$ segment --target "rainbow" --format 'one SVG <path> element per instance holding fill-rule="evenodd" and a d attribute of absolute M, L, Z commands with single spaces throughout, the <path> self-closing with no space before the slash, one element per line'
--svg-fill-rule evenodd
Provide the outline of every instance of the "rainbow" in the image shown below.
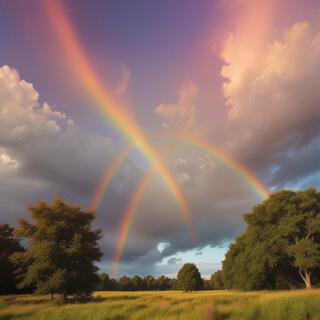
<path fill-rule="evenodd" d="M 112 277 L 115 277 L 118 270 L 120 260 L 122 252 L 123 251 L 128 234 L 130 226 L 137 208 L 140 202 L 140 200 L 144 192 L 152 177 L 155 172 L 150 168 L 144 175 L 136 187 L 133 193 L 129 202 L 123 218 L 121 224 L 119 231 L 118 238 L 113 258 L 112 269 Z"/>
<path fill-rule="evenodd" d="M 211 154 L 214 158 L 223 163 L 231 170 L 237 174 L 245 183 L 249 185 L 252 190 L 262 199 L 268 198 L 269 193 L 268 189 L 264 185 L 249 168 L 234 159 L 226 153 L 220 149 L 216 147 L 204 140 L 188 133 L 164 133 L 169 135 L 174 136 L 178 139 L 196 147 L 207 152 Z"/>
<path fill-rule="evenodd" d="M 123 108 L 117 103 L 112 98 L 98 78 L 94 70 L 84 52 L 62 5 L 61 1 L 55 0 L 53 1 L 44 1 L 43 4 L 45 9 L 57 35 L 65 48 L 66 55 L 69 55 L 70 61 L 77 72 L 79 79 L 95 101 L 100 111 L 105 118 L 119 129 L 124 136 L 144 154 L 149 161 L 150 166 L 155 172 L 159 173 L 174 196 L 179 205 L 190 230 L 194 229 L 190 209 L 184 195 L 181 191 L 177 183 L 171 173 L 161 160 L 157 153 L 145 138 L 143 134 L 131 119 L 123 112 Z M 250 170 L 236 161 L 219 149 L 204 141 L 191 135 L 183 134 L 174 135 L 179 139 L 209 152 L 216 158 L 224 163 L 232 170 L 240 176 L 260 197 L 264 198 L 268 196 L 268 191 Z M 122 225 L 120 234 L 125 234 L 119 238 L 119 244 L 116 251 L 120 257 L 134 212 L 139 202 L 145 188 L 148 183 L 147 178 L 142 179 L 134 193 L 126 214 Z M 117 168 L 112 173 L 108 174 L 109 168 L 104 176 L 104 180 L 100 185 L 99 194 L 103 194 L 104 191 Z M 97 198 L 95 206 L 96 207 L 101 196 L 96 195 Z M 118 162 L 120 163 L 114 167 L 119 167 L 123 159 Z M 95 203 L 93 200 L 90 205 Z"/>
<path fill-rule="evenodd" d="M 89 210 L 95 211 L 99 206 L 105 193 L 111 182 L 115 174 L 116 174 L 124 160 L 127 156 L 129 153 L 131 146 L 131 145 L 122 149 L 114 158 L 111 163 L 111 165 L 108 165 L 102 178 L 94 192 L 89 205 Z"/>
<path fill-rule="evenodd" d="M 143 134 L 131 119 L 122 111 L 123 109 L 119 104 L 114 101 L 101 82 L 98 78 L 86 55 L 65 11 L 60 0 L 44 1 L 43 4 L 46 12 L 58 37 L 65 48 L 66 55 L 69 55 L 70 61 L 77 72 L 77 76 L 87 90 L 95 101 L 100 111 L 105 118 L 119 129 L 124 136 L 144 154 L 149 161 L 151 166 L 154 167 L 161 176 L 172 193 L 180 207 L 189 228 L 192 229 L 192 221 L 191 212 L 185 197 L 174 178 L 166 166 L 162 162 L 153 148 L 145 138 Z"/>
<path fill-rule="evenodd" d="M 224 164 L 246 182 L 259 197 L 263 199 L 267 197 L 269 193 L 267 189 L 251 171 L 247 167 L 233 159 L 227 154 L 218 148 L 200 138 L 189 134 L 166 132 L 165 135 L 173 136 L 179 140 L 185 142 L 209 153 L 216 159 Z M 129 228 L 144 192 L 154 172 L 152 170 L 148 170 L 137 185 L 128 204 L 125 214 L 120 226 L 117 244 L 114 252 L 112 268 L 112 275 L 115 276 L 118 270 L 121 256 L 129 232 Z"/>
<path fill-rule="evenodd" d="M 122 252 L 124 248 L 129 231 L 130 226 L 141 199 L 149 182 L 156 172 L 154 168 L 149 168 L 145 173 L 135 188 L 127 207 L 119 229 L 118 239 L 115 250 L 113 258 L 112 269 L 112 277 L 115 277 L 118 270 L 119 265 Z M 162 149 L 162 150 L 166 155 L 170 154 L 173 150 L 176 144 L 171 144 Z M 194 229 L 192 229 L 192 238 L 195 242 L 197 237 Z"/>

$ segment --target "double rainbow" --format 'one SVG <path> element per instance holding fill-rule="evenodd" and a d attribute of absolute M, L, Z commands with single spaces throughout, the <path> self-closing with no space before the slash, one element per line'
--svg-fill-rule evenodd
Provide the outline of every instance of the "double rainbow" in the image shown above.
<path fill-rule="evenodd" d="M 85 88 L 95 101 L 100 111 L 105 118 L 119 129 L 124 136 L 144 154 L 151 164 L 163 178 L 170 191 L 171 191 L 180 207 L 189 228 L 193 233 L 193 227 L 191 213 L 187 202 L 184 196 L 174 178 L 168 169 L 162 162 L 153 148 L 145 138 L 143 134 L 135 124 L 122 110 L 121 106 L 113 100 L 111 96 L 98 78 L 85 53 L 79 41 L 60 0 L 44 1 L 43 4 L 48 16 L 59 39 L 63 45 L 72 65 L 77 72 L 77 75 Z"/>
<path fill-rule="evenodd" d="M 214 146 L 208 142 L 200 138 L 190 134 L 184 133 L 185 134 L 179 133 L 167 132 L 163 135 L 169 135 L 174 137 L 181 141 L 194 146 L 212 155 L 217 160 L 224 164 L 228 168 L 239 176 L 253 191 L 259 198 L 263 199 L 267 197 L 269 193 L 267 189 L 249 168 L 231 157 L 221 149 Z M 118 236 L 118 240 L 116 246 L 113 259 L 112 275 L 115 276 L 119 266 L 121 256 L 129 231 L 130 225 L 137 210 L 142 196 L 154 172 L 150 168 L 138 183 L 129 202 L 121 223 Z M 114 166 L 113 162 L 110 167 L 111 168 L 115 167 Z M 100 192 L 105 192 L 101 189 L 99 189 Z M 119 164 L 117 161 L 117 165 L 119 168 Z"/>
<path fill-rule="evenodd" d="M 149 161 L 150 168 L 138 185 L 134 192 L 121 225 L 119 235 L 119 239 L 114 258 L 115 265 L 114 271 L 121 256 L 131 222 L 142 195 L 152 176 L 155 172 L 159 173 L 174 196 L 181 209 L 190 230 L 194 234 L 192 219 L 190 210 L 184 195 L 181 191 L 174 178 L 168 169 L 161 160 L 157 153 L 145 138 L 143 134 L 135 124 L 122 110 L 121 106 L 114 101 L 99 79 L 85 54 L 60 0 L 42 2 L 44 7 L 58 37 L 63 45 L 72 65 L 77 72 L 77 76 L 85 88 L 95 101 L 102 115 L 110 122 L 116 126 L 132 145 L 136 146 L 146 157 Z M 176 138 L 186 142 L 208 152 L 228 167 L 242 178 L 261 198 L 267 197 L 268 191 L 266 188 L 249 169 L 228 155 L 220 149 L 194 136 L 185 134 L 175 134 Z M 90 205 L 90 209 L 95 209 L 99 204 L 105 191 L 114 175 L 127 155 L 129 150 L 125 149 L 117 155 L 110 167 L 108 167 L 95 193 Z"/>

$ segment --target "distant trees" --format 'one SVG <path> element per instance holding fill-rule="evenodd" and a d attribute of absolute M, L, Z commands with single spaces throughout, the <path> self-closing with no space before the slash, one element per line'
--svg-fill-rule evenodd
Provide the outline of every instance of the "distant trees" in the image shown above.
<path fill-rule="evenodd" d="M 119 280 L 118 285 L 119 290 L 124 291 L 133 291 L 133 284 L 130 278 L 126 276 L 122 276 Z"/>
<path fill-rule="evenodd" d="M 261 204 L 253 208 L 251 212 L 244 215 L 244 219 L 247 224 L 246 230 L 237 238 L 235 243 L 231 244 L 223 262 L 222 275 L 223 284 L 227 288 L 250 290 L 269 289 L 279 289 L 299 287 L 303 283 L 307 289 L 311 287 L 313 282 L 319 282 L 320 260 L 320 193 L 313 189 L 297 192 L 285 190 L 274 193 Z"/>
<path fill-rule="evenodd" d="M 103 272 L 99 277 L 99 283 L 96 287 L 96 290 L 110 290 L 131 291 L 154 290 L 169 290 L 176 289 L 176 279 L 172 279 L 165 276 L 161 276 L 156 279 L 150 275 L 142 278 L 137 275 L 131 278 L 127 276 L 122 276 L 118 281 L 115 279 L 110 279 L 108 275 Z"/>
<path fill-rule="evenodd" d="M 24 219 L 19 219 L 19 227 L 15 230 L 15 234 L 19 237 L 31 240 L 28 248 L 23 252 L 16 252 L 11 257 L 11 261 L 18 267 L 26 268 L 26 272 L 22 276 L 19 287 L 24 287 L 34 283 L 37 293 L 46 294 L 60 293 L 66 301 L 68 295 L 72 295 L 78 297 L 89 295 L 92 291 L 97 280 L 95 261 L 99 261 L 102 255 L 97 243 L 101 234 L 100 230 L 92 230 L 91 225 L 95 215 L 92 212 L 84 211 L 80 207 L 68 204 L 63 201 L 59 198 L 55 198 L 50 205 L 44 202 L 39 202 L 28 208 L 31 215 L 31 222 Z"/>
<path fill-rule="evenodd" d="M 96 290 L 105 291 L 111 290 L 111 279 L 110 279 L 108 274 L 104 273 L 103 273 L 99 275 L 98 284 L 96 288 Z"/>
<path fill-rule="evenodd" d="M 153 276 L 149 275 L 145 277 L 144 276 L 145 289 L 148 290 L 154 290 L 156 286 L 155 285 L 155 278 Z"/>
<path fill-rule="evenodd" d="M 7 224 L 2 224 L 0 227 L 0 294 L 9 294 L 16 293 L 17 291 L 15 275 L 15 269 L 13 264 L 9 258 L 13 253 L 18 252 L 23 252 L 23 249 L 19 241 L 13 234 L 14 229 Z"/>
<path fill-rule="evenodd" d="M 217 271 L 213 274 L 212 275 L 210 279 L 210 288 L 214 290 L 218 290 L 225 289 L 224 282 L 223 284 L 222 271 L 220 270 L 218 271 Z"/>
<path fill-rule="evenodd" d="M 202 289 L 203 285 L 203 281 L 199 272 L 199 271 L 195 265 L 196 264 L 187 263 L 183 265 L 183 266 L 179 271 L 177 275 L 177 288 L 184 291 L 191 291 L 198 290 Z"/>

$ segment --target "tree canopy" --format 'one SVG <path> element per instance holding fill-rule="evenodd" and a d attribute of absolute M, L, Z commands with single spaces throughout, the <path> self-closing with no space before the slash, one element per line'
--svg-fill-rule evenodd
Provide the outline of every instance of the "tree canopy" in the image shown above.
<path fill-rule="evenodd" d="M 2 224 L 4 225 L 0 225 L 0 294 L 8 294 L 17 292 L 15 274 L 15 269 L 13 263 L 8 259 L 12 254 L 16 252 L 23 252 L 23 249 L 19 241 L 13 234 L 14 229 L 7 224 Z"/>
<path fill-rule="evenodd" d="M 56 293 L 62 294 L 65 300 L 68 295 L 74 295 L 78 297 L 84 295 L 89 295 L 92 291 L 97 280 L 95 261 L 99 261 L 102 255 L 97 243 L 101 234 L 100 230 L 92 230 L 91 224 L 94 219 L 94 213 L 83 210 L 78 206 L 68 204 L 59 198 L 55 198 L 50 205 L 41 201 L 29 207 L 30 216 L 30 220 L 18 219 L 19 225 L 15 232 L 18 237 L 29 239 L 30 246 L 23 252 L 16 252 L 11 256 L 11 260 L 15 265 L 26 268 L 26 272 L 22 276 L 19 287 L 24 287 L 34 283 L 36 288 L 36 292 L 41 294 Z"/>
<path fill-rule="evenodd" d="M 313 189 L 297 192 L 286 190 L 273 193 L 267 200 L 253 208 L 251 212 L 243 215 L 247 226 L 244 232 L 236 238 L 236 242 L 231 244 L 223 262 L 222 276 L 224 287 L 249 290 L 287 288 L 300 286 L 302 281 L 307 288 L 312 287 L 312 281 L 317 280 L 320 266 L 320 193 Z"/>
<path fill-rule="evenodd" d="M 203 286 L 203 281 L 200 274 L 198 269 L 195 264 L 189 263 L 185 263 L 179 271 L 177 275 L 177 288 L 184 291 L 189 291 L 200 290 Z"/>

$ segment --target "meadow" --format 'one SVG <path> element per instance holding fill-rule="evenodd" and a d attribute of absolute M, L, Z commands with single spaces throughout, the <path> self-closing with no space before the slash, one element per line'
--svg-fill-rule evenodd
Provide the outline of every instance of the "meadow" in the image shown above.
<path fill-rule="evenodd" d="M 219 320 L 223 319 L 274 320 L 320 320 L 320 289 L 261 292 L 213 291 L 185 292 L 171 291 L 161 292 L 157 291 L 139 292 L 98 292 L 94 294 L 95 302 L 80 304 L 59 304 L 59 299 L 51 301 L 49 296 L 24 295 L 6 296 L 0 297 L 0 320 L 22 319 L 49 320 L 67 320 L 71 319 L 98 320 L 172 320 L 176 319 L 191 320 Z"/>

